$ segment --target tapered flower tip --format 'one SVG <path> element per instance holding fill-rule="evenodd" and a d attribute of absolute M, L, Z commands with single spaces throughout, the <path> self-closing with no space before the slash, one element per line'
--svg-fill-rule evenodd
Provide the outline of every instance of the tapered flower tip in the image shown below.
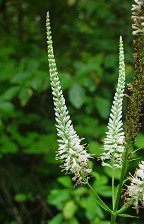
<path fill-rule="evenodd" d="M 84 179 L 88 177 L 89 173 L 91 172 L 91 168 L 89 168 L 89 159 L 93 157 L 88 153 L 84 145 L 81 144 L 81 140 L 78 136 L 72 124 L 67 107 L 65 103 L 65 99 L 62 91 L 60 81 L 58 75 L 56 64 L 54 56 L 52 43 L 51 30 L 49 16 L 49 12 L 47 12 L 47 16 L 46 25 L 47 33 L 48 55 L 49 67 L 50 77 L 50 81 L 52 89 L 53 98 L 55 109 L 54 107 L 55 112 L 55 116 L 57 124 L 56 124 L 58 139 L 59 148 L 57 153 L 56 158 L 62 160 L 62 164 L 61 166 L 63 170 L 74 175 L 73 180 L 78 184 L 82 183 Z"/>
<path fill-rule="evenodd" d="M 101 156 L 100 157 L 103 166 L 105 166 L 117 168 L 121 168 L 122 162 L 122 154 L 124 151 L 124 137 L 122 117 L 122 109 L 123 95 L 125 83 L 125 71 L 124 56 L 124 52 L 122 38 L 120 35 L 119 52 L 119 74 L 118 83 L 112 106 L 108 124 L 108 130 L 106 133 L 106 138 L 104 139 L 103 152 Z"/>

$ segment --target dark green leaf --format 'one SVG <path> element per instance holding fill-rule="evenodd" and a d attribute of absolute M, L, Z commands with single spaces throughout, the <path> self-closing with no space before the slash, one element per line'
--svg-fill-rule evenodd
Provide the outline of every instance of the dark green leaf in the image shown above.
<path fill-rule="evenodd" d="M 20 193 L 15 196 L 15 201 L 20 202 L 25 202 L 27 199 L 27 195 L 23 193 Z"/>
<path fill-rule="evenodd" d="M 83 87 L 78 84 L 74 83 L 76 84 L 73 84 L 69 90 L 69 99 L 73 106 L 77 108 L 81 108 L 82 104 L 83 105 L 85 101 L 85 91 Z"/>
<path fill-rule="evenodd" d="M 9 88 L 7 91 L 6 90 L 2 96 L 2 99 L 6 100 L 10 100 L 17 95 L 20 89 L 20 86 L 16 86 Z"/>
<path fill-rule="evenodd" d="M 72 182 L 70 177 L 68 176 L 64 176 L 60 177 L 56 180 L 63 185 L 65 187 L 71 187 L 72 186 Z"/>
<path fill-rule="evenodd" d="M 108 119 L 110 112 L 110 102 L 104 98 L 103 98 L 99 96 L 98 95 L 95 99 L 95 105 L 98 112 L 102 118 L 107 119 Z"/>
<path fill-rule="evenodd" d="M 74 215 L 78 208 L 74 201 L 70 200 L 71 201 L 68 201 L 65 205 L 63 209 L 63 215 L 65 220 L 67 220 L 71 219 Z"/>
<path fill-rule="evenodd" d="M 55 189 L 51 191 L 50 196 L 49 194 L 47 200 L 49 204 L 54 205 L 55 205 L 58 210 L 63 210 L 64 205 L 70 198 L 70 191 L 67 189 L 62 190 L 60 189 Z"/>
<path fill-rule="evenodd" d="M 127 214 L 118 214 L 118 216 L 129 218 L 140 218 L 138 216 L 134 216 Z"/>
<path fill-rule="evenodd" d="M 57 214 L 53 219 L 49 220 L 48 220 L 47 224 L 61 224 L 63 219 L 63 217 L 61 213 Z"/>
<path fill-rule="evenodd" d="M 4 101 L 0 101 L 0 112 L 8 114 L 14 111 L 14 105 L 10 102 Z"/>
<path fill-rule="evenodd" d="M 143 148 L 144 150 L 144 134 L 143 133 L 139 133 L 134 144 L 137 148 Z"/>
<path fill-rule="evenodd" d="M 99 142 L 95 141 L 91 141 L 89 144 L 89 145 L 88 149 L 90 153 L 97 157 L 100 156 L 100 155 L 102 152 L 101 146 Z"/>

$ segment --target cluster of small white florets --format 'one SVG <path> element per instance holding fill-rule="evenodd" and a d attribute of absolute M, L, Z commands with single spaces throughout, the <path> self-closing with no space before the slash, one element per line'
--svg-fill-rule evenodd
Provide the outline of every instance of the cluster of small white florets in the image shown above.
<path fill-rule="evenodd" d="M 57 71 L 56 64 L 54 57 L 53 50 L 51 33 L 50 28 L 49 13 L 47 13 L 46 25 L 47 31 L 48 56 L 49 66 L 51 84 L 54 103 L 55 108 L 55 115 L 57 124 L 56 125 L 57 130 L 57 134 L 59 137 L 58 141 L 59 143 L 59 148 L 55 159 L 59 159 L 63 161 L 63 165 L 61 166 L 67 173 L 71 173 L 74 174 L 73 180 L 78 184 L 83 182 L 83 179 L 87 177 L 91 171 L 91 170 L 88 165 L 89 161 L 89 159 L 93 157 L 87 152 L 84 146 L 80 144 L 81 142 L 74 129 L 67 109 L 61 87 L 60 82 Z"/>
<path fill-rule="evenodd" d="M 136 209 L 137 214 L 139 211 L 139 205 L 143 206 L 144 208 L 144 161 L 142 161 L 139 165 L 139 169 L 136 169 L 134 176 L 131 175 L 128 179 L 132 180 L 131 181 L 130 185 L 128 187 L 127 185 L 127 190 L 125 194 L 126 195 L 125 199 L 127 203 L 128 202 L 132 201 L 133 205 L 134 205 L 134 209 Z"/>
<path fill-rule="evenodd" d="M 134 22 L 134 25 L 133 23 L 132 28 L 135 30 L 131 33 L 134 35 L 144 34 L 144 0 L 134 0 L 136 4 L 133 4 L 132 7 L 132 18 Z"/>
<path fill-rule="evenodd" d="M 124 151 L 124 140 L 123 123 L 121 119 L 122 117 L 122 107 L 123 95 L 125 83 L 125 70 L 124 57 L 124 53 L 122 39 L 120 36 L 120 40 L 119 59 L 119 74 L 118 83 L 112 107 L 108 124 L 108 132 L 106 132 L 106 138 L 104 139 L 103 152 L 101 156 L 100 157 L 103 166 L 115 167 L 116 168 L 121 168 L 122 164 L 122 154 Z"/>

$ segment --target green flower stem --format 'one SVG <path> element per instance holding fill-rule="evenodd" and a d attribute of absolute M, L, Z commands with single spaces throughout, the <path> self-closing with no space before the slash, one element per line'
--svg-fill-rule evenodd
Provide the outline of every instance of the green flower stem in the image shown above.
<path fill-rule="evenodd" d="M 112 170 L 112 207 L 114 211 L 115 198 L 115 193 L 114 186 L 114 182 L 115 178 L 114 180 L 115 176 L 114 171 L 115 169 L 113 165 Z"/>
<path fill-rule="evenodd" d="M 121 174 L 119 185 L 118 187 L 118 191 L 114 202 L 114 197 L 113 199 L 114 203 L 113 211 L 111 215 L 111 220 L 110 224 L 115 224 L 116 219 L 117 215 L 121 213 L 122 212 L 130 207 L 130 205 L 124 207 L 126 208 L 123 210 L 124 209 L 117 210 L 118 208 L 120 198 L 123 184 L 124 179 L 127 167 L 127 163 L 128 153 L 129 148 L 127 147 L 125 147 L 125 151 L 123 157 L 122 169 Z M 112 183 L 112 187 L 113 185 L 115 183 Z M 112 193 L 112 196 L 113 198 L 113 196 L 114 195 Z M 114 178 L 113 176 L 112 178 Z M 112 191 L 112 192 L 113 193 L 113 190 Z"/>
<path fill-rule="evenodd" d="M 115 202 L 114 211 L 115 213 L 117 210 L 120 198 L 122 188 L 123 184 L 123 182 L 125 174 L 126 166 L 126 162 L 124 162 L 122 168 L 120 180 L 118 188 L 118 190 Z"/>
<path fill-rule="evenodd" d="M 125 149 L 125 153 L 124 154 L 122 168 L 120 180 L 118 188 L 118 191 L 116 196 L 114 208 L 113 212 L 111 216 L 111 224 L 115 224 L 115 221 L 118 214 L 120 213 L 120 209 L 119 212 L 119 213 L 117 211 L 119 203 L 121 192 L 123 184 L 123 181 L 125 176 L 127 165 L 128 150 L 127 146 Z"/>
<path fill-rule="evenodd" d="M 95 191 L 92 187 L 88 182 L 89 181 L 85 179 L 85 182 L 91 190 L 93 194 L 95 199 L 97 202 L 102 208 L 110 213 L 112 213 L 112 211 L 102 200 Z"/>
<path fill-rule="evenodd" d="M 111 220 L 110 224 L 115 224 L 116 216 L 113 212 L 111 215 Z"/>

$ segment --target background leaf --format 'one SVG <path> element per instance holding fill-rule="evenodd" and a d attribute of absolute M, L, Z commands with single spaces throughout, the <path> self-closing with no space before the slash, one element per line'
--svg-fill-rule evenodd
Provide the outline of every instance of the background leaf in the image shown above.
<path fill-rule="evenodd" d="M 67 202 L 64 207 L 63 211 L 64 219 L 68 220 L 72 218 L 73 216 L 74 218 L 75 211 L 76 213 L 78 206 L 74 203 L 75 202 L 71 200 Z"/>
<path fill-rule="evenodd" d="M 95 101 L 95 105 L 98 112 L 102 118 L 107 119 L 108 119 L 110 112 L 110 102 L 104 98 L 99 96 L 96 96 Z"/>
<path fill-rule="evenodd" d="M 84 104 L 85 100 L 85 91 L 83 87 L 78 84 L 74 83 L 69 90 L 69 99 L 72 104 L 75 108 L 82 108 L 80 107 Z"/>

